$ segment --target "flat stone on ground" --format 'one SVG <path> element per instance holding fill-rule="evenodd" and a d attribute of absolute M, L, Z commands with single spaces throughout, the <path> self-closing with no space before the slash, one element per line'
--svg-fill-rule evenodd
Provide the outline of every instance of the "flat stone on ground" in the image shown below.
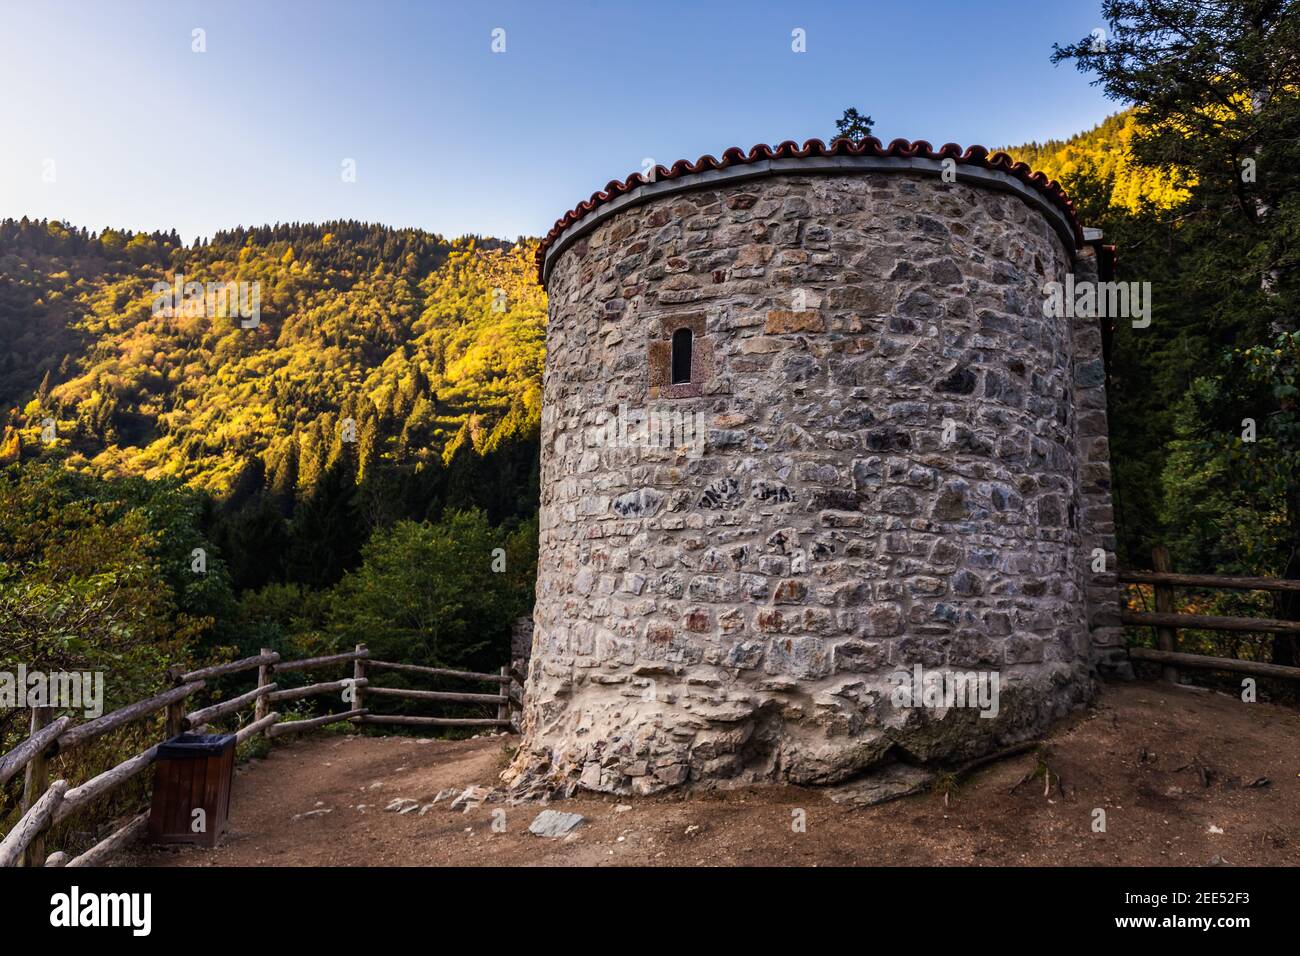
<path fill-rule="evenodd" d="M 529 832 L 535 835 L 553 838 L 565 836 L 585 821 L 584 817 L 578 814 L 552 810 L 542 810 L 529 826 Z"/>
<path fill-rule="evenodd" d="M 933 781 L 937 775 L 936 770 L 896 763 L 872 772 L 864 776 L 827 789 L 828 796 L 835 803 L 868 806 L 886 802 L 923 787 Z"/>

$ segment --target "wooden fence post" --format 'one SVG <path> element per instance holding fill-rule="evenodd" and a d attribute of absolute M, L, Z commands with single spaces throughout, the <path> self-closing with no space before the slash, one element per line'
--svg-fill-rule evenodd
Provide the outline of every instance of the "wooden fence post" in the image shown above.
<path fill-rule="evenodd" d="M 511 729 L 509 724 L 510 716 L 510 698 L 509 700 L 511 682 L 509 665 L 505 665 L 500 668 L 500 675 L 506 679 L 501 686 L 501 692 L 506 699 L 498 705 L 497 719 L 507 721 L 505 728 L 507 733 Z"/>
<path fill-rule="evenodd" d="M 353 699 L 349 706 L 349 710 L 364 710 L 363 697 L 363 686 L 360 682 L 365 678 L 365 658 L 357 657 L 353 664 L 353 674 L 354 684 L 352 689 L 354 694 Z M 359 653 L 367 651 L 367 644 L 360 643 L 355 646 L 355 651 Z"/>
<path fill-rule="evenodd" d="M 255 703 L 254 722 L 264 719 L 270 711 L 270 703 L 265 694 L 257 699 Z M 259 664 L 257 685 L 259 689 L 271 683 L 272 664 Z M 259 650 L 264 657 L 273 653 L 272 649 L 264 647 Z"/>
<path fill-rule="evenodd" d="M 185 727 L 185 711 L 186 703 L 184 697 L 167 706 L 165 728 L 165 739 L 169 740 L 183 732 Z M 174 688 L 181 685 L 183 669 L 175 665 L 168 669 L 167 678 Z"/>
<path fill-rule="evenodd" d="M 1174 589 L 1170 584 L 1156 583 L 1154 587 L 1155 604 L 1157 613 L 1175 613 Z M 1156 628 L 1157 643 L 1159 650 L 1173 652 L 1178 650 L 1177 630 L 1173 627 L 1161 626 Z M 1158 573 L 1168 573 L 1172 571 L 1170 556 L 1167 548 L 1163 545 L 1157 545 L 1152 552 L 1154 570 Z M 1177 667 L 1167 663 L 1162 669 L 1162 680 L 1177 684 L 1180 676 Z"/>
<path fill-rule="evenodd" d="M 36 754 L 26 767 L 21 807 L 21 813 L 26 814 L 40 799 L 45 793 L 49 784 L 48 763 L 44 750 Z M 45 836 L 43 832 L 32 840 L 25 854 L 25 865 L 29 867 L 43 867 L 46 859 L 45 848 Z M 32 708 L 30 727 L 30 735 L 34 735 L 53 721 L 56 709 L 48 707 Z"/>

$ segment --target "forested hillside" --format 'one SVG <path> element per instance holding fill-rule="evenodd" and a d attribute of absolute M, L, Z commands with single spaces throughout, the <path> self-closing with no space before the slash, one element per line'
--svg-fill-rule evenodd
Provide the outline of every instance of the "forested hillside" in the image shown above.
<path fill-rule="evenodd" d="M 536 553 L 537 463 L 545 300 L 533 277 L 535 243 L 441 236 L 354 222 L 237 229 L 187 247 L 172 234 L 91 233 L 62 223 L 6 220 L 0 231 L 0 670 L 24 664 L 44 670 L 113 667 L 109 709 L 159 687 L 167 664 L 217 661 L 268 646 L 297 657 L 363 642 L 411 662 L 494 670 L 508 657 L 510 622 L 530 609 Z M 240 295 L 215 310 L 201 294 L 199 309 L 159 307 L 159 292 L 180 283 L 240 283 L 260 299 L 256 322 L 245 316 Z M 0 715 L 0 751 L 24 732 L 12 714 Z"/>
<path fill-rule="evenodd" d="M 0 353 L 0 406 L 9 410 L 5 446 L 9 457 L 60 453 L 72 467 L 103 475 L 174 476 L 220 496 L 257 481 L 256 470 L 283 496 L 311 488 L 342 452 L 340 421 L 355 422 L 359 478 L 380 462 L 416 466 L 451 457 L 463 443 L 482 453 L 537 427 L 545 297 L 532 278 L 532 245 L 468 239 L 448 241 L 428 233 L 352 223 L 236 229 L 188 249 L 174 235 L 72 232 L 60 223 L 0 222 L 0 334 L 10 347 Z M 163 315 L 154 310 L 156 282 L 173 283 L 179 275 L 187 282 L 257 283 L 261 314 L 255 327 L 238 315 Z M 49 418 L 57 423 L 52 441 L 39 425 Z"/>
<path fill-rule="evenodd" d="M 1129 109 L 1111 116 L 1096 127 L 1064 140 L 1050 140 L 1000 148 L 1005 152 L 1052 179 L 1081 188 L 1085 182 L 1103 188 L 1106 204 L 1126 213 L 1138 213 L 1145 209 L 1167 209 L 1185 201 L 1190 195 L 1182 172 L 1174 169 L 1139 165 L 1133 153 L 1134 138 L 1140 135 L 1140 127 L 1135 110 Z"/>

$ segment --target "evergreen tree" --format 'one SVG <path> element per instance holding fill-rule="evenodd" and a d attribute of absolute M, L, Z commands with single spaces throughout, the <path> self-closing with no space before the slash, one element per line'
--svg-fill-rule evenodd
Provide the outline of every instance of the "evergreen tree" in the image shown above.
<path fill-rule="evenodd" d="M 836 121 L 836 133 L 831 140 L 842 138 L 857 140 L 865 139 L 872 135 L 874 120 L 868 115 L 862 115 L 854 106 L 845 110 L 841 118 Z"/>
<path fill-rule="evenodd" d="M 1123 251 L 1121 262 L 1129 276 L 1153 282 L 1156 305 L 1151 328 L 1140 331 L 1118 322 L 1113 353 L 1111 407 L 1117 502 L 1138 498 L 1149 541 L 1168 538 L 1176 545 L 1175 560 L 1191 571 L 1223 570 L 1300 579 L 1300 431 L 1295 427 L 1297 322 L 1300 310 L 1300 66 L 1300 4 L 1292 0 L 1245 0 L 1217 5 L 1184 0 L 1106 0 L 1102 7 L 1108 31 L 1056 49 L 1054 61 L 1070 60 L 1094 75 L 1110 97 L 1134 104 L 1139 131 L 1131 146 L 1137 163 L 1175 176 L 1189 191 L 1176 216 L 1120 216 L 1106 226 Z M 1298 660 L 1292 636 L 1278 635 L 1271 656 L 1281 664 Z M 1287 595 L 1276 606 L 1277 615 L 1300 620 L 1300 602 Z"/>

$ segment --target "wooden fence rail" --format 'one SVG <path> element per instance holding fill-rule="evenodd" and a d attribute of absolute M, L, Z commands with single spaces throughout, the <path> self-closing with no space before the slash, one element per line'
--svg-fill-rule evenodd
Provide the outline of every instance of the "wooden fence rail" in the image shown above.
<path fill-rule="evenodd" d="M 506 700 L 505 695 L 429 691 L 401 688 L 370 687 L 367 695 L 466 703 L 483 703 L 498 704 Z"/>
<path fill-rule="evenodd" d="M 1186 653 L 1165 651 L 1141 647 L 1134 647 L 1129 649 L 1130 656 L 1135 659 L 1172 664 L 1180 664 L 1186 667 L 1213 670 L 1227 670 L 1259 676 L 1289 679 L 1300 679 L 1300 668 L 1263 662 L 1234 659 Z"/>
<path fill-rule="evenodd" d="M 60 736 L 71 721 L 71 717 L 63 716 L 39 730 L 0 760 L 0 787 L 4 786 L 11 778 L 24 769 L 37 755 L 45 752 Z"/>
<path fill-rule="evenodd" d="M 268 664 L 276 664 L 280 659 L 280 654 L 264 649 L 259 655 L 223 664 L 203 668 L 183 674 L 179 677 L 179 681 L 184 682 L 199 680 L 241 672 Z"/>
<path fill-rule="evenodd" d="M 1153 585 L 1156 608 L 1154 612 L 1120 611 L 1121 624 L 1152 627 L 1156 630 L 1157 648 L 1130 647 L 1129 658 L 1161 663 L 1163 680 L 1177 683 L 1179 674 L 1177 665 L 1193 668 L 1230 671 L 1261 676 L 1300 680 L 1300 667 L 1214 656 L 1183 653 L 1178 650 L 1178 629 L 1201 629 L 1228 632 L 1248 632 L 1300 634 L 1300 621 L 1190 614 L 1175 612 L 1174 591 L 1179 587 L 1214 588 L 1245 590 L 1300 591 L 1300 581 L 1241 576 L 1181 574 L 1170 571 L 1169 553 L 1163 545 L 1153 550 L 1153 571 L 1120 571 L 1117 576 L 1119 582 Z"/>
<path fill-rule="evenodd" d="M 68 730 L 55 741 L 50 757 L 71 750 L 96 737 L 169 706 L 174 706 L 205 686 L 203 681 L 187 682 L 171 690 L 144 701 L 132 704 L 83 724 L 75 726 Z"/>
<path fill-rule="evenodd" d="M 282 718 L 278 712 L 271 712 L 236 732 L 236 745 L 240 744 L 259 733 L 264 731 Z"/>
<path fill-rule="evenodd" d="M 1203 575 L 1153 571 L 1128 570 L 1119 572 L 1119 580 L 1128 583 L 1140 583 L 1178 587 L 1221 588 L 1247 590 L 1300 591 L 1300 581 L 1294 580 L 1241 576 Z"/>
<path fill-rule="evenodd" d="M 50 785 L 0 844 L 0 867 L 14 866 L 50 825 L 56 810 L 68 786 L 67 781 L 59 780 Z"/>
<path fill-rule="evenodd" d="M 313 668 L 366 658 L 369 652 L 364 645 L 358 645 L 356 651 L 305 659 L 297 661 L 274 664 L 274 669 L 278 672 Z"/>
<path fill-rule="evenodd" d="M 57 825 L 78 809 L 99 797 L 110 792 L 154 763 L 160 745 L 156 744 L 142 753 L 121 763 L 86 782 L 66 792 L 54 815 L 53 825 Z"/>
<path fill-rule="evenodd" d="M 275 690 L 267 696 L 269 701 L 293 700 L 342 690 L 349 686 L 364 688 L 368 683 L 367 679 L 346 678 L 338 681 L 317 683 L 296 688 L 289 688 L 282 690 Z M 273 689 L 277 685 L 271 684 Z"/>
<path fill-rule="evenodd" d="M 33 710 L 31 735 L 0 759 L 0 787 L 25 769 L 26 773 L 21 819 L 0 843 L 0 866 L 95 866 L 145 831 L 149 813 L 145 812 L 74 859 L 61 852 L 45 858 L 44 834 L 80 810 L 136 776 L 157 761 L 158 744 L 72 788 L 66 780 L 48 781 L 48 760 L 126 724 L 166 709 L 166 738 L 170 738 L 186 729 L 202 732 L 210 722 L 253 706 L 253 721 L 236 732 L 236 745 L 260 734 L 272 738 L 343 722 L 468 728 L 510 726 L 510 708 L 517 705 L 509 695 L 511 676 L 507 668 L 491 674 L 368 660 L 369 650 L 361 643 L 351 652 L 283 662 L 278 653 L 265 648 L 256 656 L 186 672 L 174 667 L 167 673 L 173 688 L 77 726 L 66 716 L 55 718 L 49 707 Z M 498 705 L 496 718 L 452 718 L 373 714 L 364 704 L 365 695 L 442 702 Z M 374 687 L 365 674 L 368 667 L 505 685 L 498 695 Z M 257 685 L 252 691 L 185 714 L 185 700 L 204 687 L 207 679 L 257 669 Z M 342 692 L 350 710 L 285 723 L 269 703 Z M 352 677 L 281 690 L 273 678 L 277 673 L 304 670 L 346 663 L 353 664 Z"/>
<path fill-rule="evenodd" d="M 498 727 L 507 723 L 498 718 L 447 718 L 400 715 L 366 715 L 359 720 L 364 724 L 383 724 L 440 727 Z"/>
<path fill-rule="evenodd" d="M 439 676 L 462 678 L 487 682 L 508 683 L 510 679 L 508 673 L 508 668 L 503 668 L 503 674 L 487 674 L 383 661 L 368 661 L 368 667 L 404 671 Z"/>
<path fill-rule="evenodd" d="M 243 709 L 258 699 L 275 691 L 278 685 L 274 683 L 257 686 L 253 691 L 199 710 L 186 715 L 185 722 L 192 729 L 203 725 L 217 718 Z"/>
<path fill-rule="evenodd" d="M 369 712 L 363 709 L 355 709 L 344 713 L 330 714 L 315 718 L 298 721 L 286 722 L 279 722 L 269 727 L 266 734 L 270 737 L 277 737 L 288 733 L 304 731 L 364 716 Z"/>
<path fill-rule="evenodd" d="M 1201 629 L 1236 632 L 1300 633 L 1300 622 L 1261 618 L 1231 617 L 1165 612 L 1122 612 L 1122 623 L 1145 626 L 1191 629 Z"/>

